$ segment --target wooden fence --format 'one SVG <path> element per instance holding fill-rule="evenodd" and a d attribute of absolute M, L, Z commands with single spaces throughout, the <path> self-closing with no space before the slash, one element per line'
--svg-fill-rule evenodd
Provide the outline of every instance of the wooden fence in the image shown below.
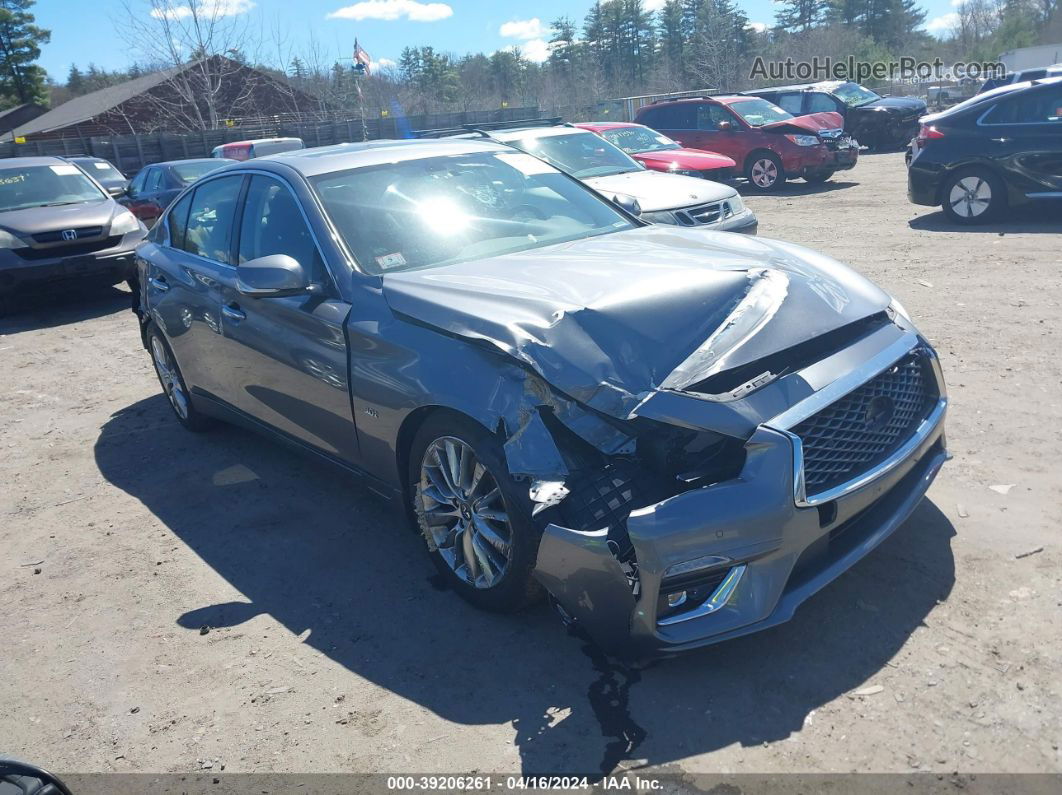
<path fill-rule="evenodd" d="M 107 159 L 130 177 L 143 166 L 163 161 L 210 156 L 214 147 L 224 143 L 254 138 L 291 136 L 302 138 L 307 147 L 312 147 L 363 140 L 362 119 L 352 119 L 307 122 L 258 120 L 252 125 L 182 134 L 167 132 L 108 136 L 72 136 L 15 143 L 10 141 L 0 143 L 0 158 L 49 155 L 56 156 L 88 155 Z M 540 117 L 537 106 L 490 110 L 365 119 L 367 139 L 408 137 L 411 130 L 459 127 L 463 125 Z"/>

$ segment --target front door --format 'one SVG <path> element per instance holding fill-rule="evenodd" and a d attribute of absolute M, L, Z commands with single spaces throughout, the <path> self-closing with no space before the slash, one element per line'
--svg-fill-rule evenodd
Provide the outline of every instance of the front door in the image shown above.
<path fill-rule="evenodd" d="M 256 174 L 251 177 L 243 205 L 235 249 L 237 266 L 221 287 L 222 356 L 227 372 L 226 399 L 241 411 L 297 439 L 349 463 L 356 463 L 358 449 L 349 393 L 347 352 L 344 323 L 351 306 L 340 298 L 298 202 L 288 186 L 275 177 Z M 260 257 L 279 254 L 291 256 L 305 268 L 316 287 L 315 293 L 286 297 L 251 298 L 241 294 L 235 286 L 240 264 Z"/>
<path fill-rule="evenodd" d="M 997 161 L 1015 190 L 1033 198 L 1062 198 L 1062 84 L 1019 92 L 1017 96 L 1000 102 L 981 119 L 981 132 L 988 136 L 987 149 L 991 157 Z"/>

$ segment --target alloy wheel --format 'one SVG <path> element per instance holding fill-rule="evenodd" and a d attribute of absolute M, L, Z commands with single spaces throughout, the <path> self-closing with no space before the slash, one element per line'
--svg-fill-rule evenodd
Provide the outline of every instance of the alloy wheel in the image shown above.
<path fill-rule="evenodd" d="M 769 188 L 774 185 L 778 178 L 778 169 L 775 163 L 771 159 L 764 158 L 754 162 L 750 174 L 751 180 L 757 187 L 764 188 Z"/>
<path fill-rule="evenodd" d="M 990 207 L 992 200 L 992 189 L 987 181 L 977 175 L 971 175 L 959 179 L 953 186 L 949 194 L 949 204 L 956 215 L 966 218 L 975 218 L 985 213 Z"/>
<path fill-rule="evenodd" d="M 437 550 L 443 561 L 464 582 L 481 589 L 489 588 L 496 584 L 508 569 L 511 557 L 512 527 L 501 492 L 493 475 L 477 457 L 472 448 L 460 439 L 447 436 L 435 440 L 426 449 L 421 465 L 418 495 L 423 522 L 422 526 L 430 546 Z"/>
<path fill-rule="evenodd" d="M 181 419 L 188 419 L 188 402 L 181 381 L 164 345 L 157 335 L 151 337 L 151 346 L 154 365 L 165 392 L 174 410 Z"/>

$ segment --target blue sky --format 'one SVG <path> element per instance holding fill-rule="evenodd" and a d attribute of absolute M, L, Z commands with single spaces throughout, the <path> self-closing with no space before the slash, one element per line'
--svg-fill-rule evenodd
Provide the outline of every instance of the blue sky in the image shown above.
<path fill-rule="evenodd" d="M 395 61 L 404 46 L 430 45 L 447 52 L 490 51 L 517 44 L 532 58 L 544 58 L 549 22 L 564 13 L 581 22 L 592 0 L 537 0 L 533 3 L 498 0 L 200 0 L 218 4 L 219 9 L 247 20 L 256 31 L 285 30 L 288 47 L 298 50 L 313 37 L 327 58 L 349 57 L 355 35 L 376 62 Z M 84 66 L 91 61 L 106 69 L 127 67 L 131 59 L 120 36 L 115 31 L 126 15 L 126 4 L 147 18 L 150 7 L 147 0 L 40 0 L 35 8 L 38 24 L 52 31 L 51 43 L 43 48 L 41 63 L 55 79 L 63 80 L 72 61 Z M 737 0 L 754 23 L 772 23 L 774 14 L 773 0 Z M 932 31 L 953 11 L 953 0 L 923 0 Z M 187 0 L 155 0 L 170 3 L 177 13 Z M 646 0 L 647 8 L 661 6 L 664 0 Z"/>

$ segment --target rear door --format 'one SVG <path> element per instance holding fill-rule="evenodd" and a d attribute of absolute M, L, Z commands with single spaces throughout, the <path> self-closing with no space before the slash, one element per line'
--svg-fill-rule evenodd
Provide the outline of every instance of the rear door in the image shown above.
<path fill-rule="evenodd" d="M 257 419 L 350 464 L 357 461 L 357 441 L 350 401 L 346 339 L 343 325 L 351 305 L 341 299 L 298 200 L 285 181 L 267 174 L 252 175 L 241 210 L 238 237 L 235 247 L 237 266 L 221 287 L 223 352 L 227 380 L 226 393 L 237 408 Z M 248 298 L 235 289 L 240 263 L 277 253 L 291 256 L 302 265 L 318 288 L 317 293 L 288 297 Z"/>
<path fill-rule="evenodd" d="M 156 236 L 157 247 L 146 259 L 146 299 L 150 313 L 167 338 L 189 389 L 225 399 L 225 384 L 217 361 L 218 343 L 220 336 L 221 284 L 226 272 L 233 270 L 230 258 L 231 234 L 238 197 L 245 178 L 241 175 L 231 175 L 205 182 L 182 197 L 165 217 L 166 228 Z"/>
<path fill-rule="evenodd" d="M 637 117 L 638 122 L 660 132 L 687 147 L 695 148 L 696 131 L 695 114 L 694 106 L 690 103 L 675 104 L 651 107 L 641 112 Z"/>
<path fill-rule="evenodd" d="M 1021 91 L 1018 95 L 1000 101 L 979 120 L 980 131 L 987 135 L 987 152 L 1003 171 L 1014 189 L 1031 198 L 1062 198 L 1062 83 Z"/>
<path fill-rule="evenodd" d="M 716 152 L 733 158 L 741 169 L 749 149 L 747 127 L 723 105 L 712 103 L 697 103 L 696 108 L 696 132 L 694 138 L 698 141 L 695 148 Z"/>

